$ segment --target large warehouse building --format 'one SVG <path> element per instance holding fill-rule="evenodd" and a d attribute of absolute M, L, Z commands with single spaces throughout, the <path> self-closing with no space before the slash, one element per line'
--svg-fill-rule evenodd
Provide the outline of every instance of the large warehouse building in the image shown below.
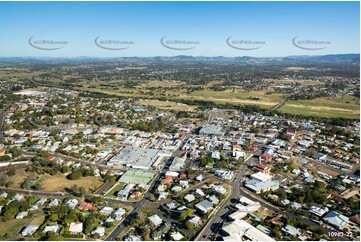
<path fill-rule="evenodd" d="M 148 169 L 156 162 L 158 158 L 165 157 L 169 157 L 171 154 L 171 152 L 162 150 L 142 148 L 136 147 L 126 147 L 122 150 L 116 155 L 109 160 L 107 164 L 110 165 L 123 165 L 134 168 L 141 169 Z"/>

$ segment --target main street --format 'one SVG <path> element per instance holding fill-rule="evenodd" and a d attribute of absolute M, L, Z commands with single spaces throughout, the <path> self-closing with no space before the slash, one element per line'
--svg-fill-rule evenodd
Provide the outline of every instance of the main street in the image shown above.
<path fill-rule="evenodd" d="M 197 236 L 195 240 L 206 240 L 212 233 L 212 231 L 214 227 L 218 227 L 223 223 L 223 219 L 221 219 L 225 216 L 223 215 L 228 213 L 227 208 L 235 201 L 233 200 L 238 200 L 240 195 L 240 189 L 242 182 L 242 180 L 247 170 L 246 168 L 248 163 L 249 164 L 255 161 L 253 154 L 252 153 L 245 161 L 242 165 L 242 166 L 240 170 L 236 175 L 232 182 L 232 192 L 231 196 L 229 196 L 227 200 L 214 216 L 210 218 L 206 224 L 201 230 Z"/>
<path fill-rule="evenodd" d="M 3 140 L 4 135 L 3 132 L 2 128 L 5 118 L 6 111 L 10 106 L 10 105 L 6 107 L 2 110 L 1 109 L 0 116 L 0 142 L 4 141 Z"/>

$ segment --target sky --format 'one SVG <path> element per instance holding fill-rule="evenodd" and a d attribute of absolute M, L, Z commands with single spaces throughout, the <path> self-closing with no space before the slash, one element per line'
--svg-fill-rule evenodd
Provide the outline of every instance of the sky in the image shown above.
<path fill-rule="evenodd" d="M 182 55 L 205 56 L 255 56 L 270 57 L 296 55 L 314 55 L 356 53 L 360 52 L 360 2 L 0 2 L 0 56 L 76 57 L 80 56 L 103 57 L 145 56 L 171 56 Z M 52 43 L 48 41 L 59 41 L 64 43 Z M 114 42 L 103 42 L 107 40 Z"/>

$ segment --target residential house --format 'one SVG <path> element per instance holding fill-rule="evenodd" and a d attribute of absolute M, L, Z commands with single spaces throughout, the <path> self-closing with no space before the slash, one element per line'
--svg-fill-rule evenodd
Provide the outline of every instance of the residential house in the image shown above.
<path fill-rule="evenodd" d="M 189 220 L 189 222 L 196 226 L 197 226 L 201 223 L 201 219 L 200 217 L 196 215 L 192 215 Z"/>
<path fill-rule="evenodd" d="M 113 212 L 113 208 L 111 207 L 103 207 L 99 212 L 100 214 L 108 216 Z"/>
<path fill-rule="evenodd" d="M 105 233 L 105 228 L 103 227 L 96 227 L 91 233 L 92 235 L 96 235 L 96 234 L 100 236 L 101 237 L 103 237 Z"/>
<path fill-rule="evenodd" d="M 149 217 L 148 218 L 152 224 L 156 227 L 160 226 L 163 222 L 161 218 L 156 214 L 153 215 Z"/>
<path fill-rule="evenodd" d="M 58 233 L 59 229 L 59 225 L 52 225 L 50 226 L 45 226 L 45 227 L 42 232 L 43 233 L 51 232 Z"/>
<path fill-rule="evenodd" d="M 59 204 L 59 200 L 57 199 L 52 199 L 48 205 L 50 207 L 54 206 L 58 206 Z"/>
<path fill-rule="evenodd" d="M 195 196 L 192 194 L 188 194 L 183 198 L 189 203 L 195 200 Z"/>
<path fill-rule="evenodd" d="M 195 209 L 196 208 L 199 210 L 204 213 L 208 213 L 213 207 L 213 205 L 210 201 L 206 200 L 204 200 L 200 202 L 195 205 Z"/>
<path fill-rule="evenodd" d="M 68 206 L 73 209 L 77 206 L 79 202 L 77 202 L 79 201 L 75 199 L 71 199 L 69 200 L 64 204 L 67 206 Z"/>
<path fill-rule="evenodd" d="M 21 231 L 22 236 L 30 236 L 36 232 L 38 230 L 39 226 L 40 225 L 27 225 L 22 231 L 22 233 Z"/>
<path fill-rule="evenodd" d="M 26 217 L 27 215 L 28 217 L 28 212 L 24 211 L 23 212 L 19 212 L 16 216 L 16 219 L 22 219 Z"/>
<path fill-rule="evenodd" d="M 83 229 L 83 223 L 78 223 L 72 222 L 71 224 L 70 222 L 69 231 L 72 234 L 77 234 L 82 233 Z"/>
<path fill-rule="evenodd" d="M 114 211 L 113 216 L 115 219 L 116 220 L 121 220 L 122 216 L 127 212 L 122 208 L 118 208 Z"/>
<path fill-rule="evenodd" d="M 343 229 L 349 222 L 349 218 L 345 216 L 334 211 L 331 211 L 322 218 L 323 221 L 333 226 L 338 229 Z"/>
<path fill-rule="evenodd" d="M 164 235 L 168 233 L 171 228 L 171 224 L 167 223 L 164 224 L 164 225 L 159 228 L 159 229 L 152 233 L 152 239 L 155 240 L 160 240 Z"/>
<path fill-rule="evenodd" d="M 177 231 L 178 232 L 172 232 L 170 235 L 173 241 L 179 241 L 183 239 L 184 237 L 181 233 Z"/>
<path fill-rule="evenodd" d="M 78 208 L 81 210 L 89 211 L 89 210 L 93 211 L 97 211 L 97 207 L 96 207 L 91 204 L 86 202 L 83 202 L 79 204 Z"/>
<path fill-rule="evenodd" d="M 302 231 L 300 230 L 302 229 L 296 228 L 290 225 L 287 225 L 281 228 L 281 230 L 287 234 L 297 237 L 297 236 L 301 235 Z"/>

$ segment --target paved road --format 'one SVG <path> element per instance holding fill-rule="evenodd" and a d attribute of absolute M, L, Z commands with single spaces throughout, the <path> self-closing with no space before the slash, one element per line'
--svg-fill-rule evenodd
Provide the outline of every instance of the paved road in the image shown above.
<path fill-rule="evenodd" d="M 271 110 L 276 110 L 285 104 L 286 102 L 289 98 L 288 96 L 287 98 L 286 98 L 279 103 L 275 106 L 270 109 Z"/>
<path fill-rule="evenodd" d="M 3 136 L 4 138 L 2 127 L 4 122 L 6 110 L 10 107 L 10 105 L 6 107 L 2 110 L 1 109 L 0 116 L 0 142 L 4 141 L 3 140 Z"/>
<path fill-rule="evenodd" d="M 290 217 L 302 220 L 305 223 L 311 226 L 317 227 L 324 231 L 326 235 L 330 233 L 331 230 L 320 225 L 315 223 L 309 219 L 298 216 L 286 211 L 281 208 L 271 204 L 263 199 L 262 197 L 251 192 L 242 186 L 242 179 L 247 171 L 247 165 L 258 162 L 258 161 L 254 156 L 247 160 L 244 164 L 239 172 L 233 182 L 233 192 L 231 196 L 228 200 L 215 216 L 213 216 L 204 228 L 200 232 L 196 238 L 196 240 L 206 240 L 212 233 L 212 231 L 217 231 L 223 224 L 223 220 L 232 212 L 230 205 L 236 200 L 238 200 L 241 195 L 253 200 L 259 201 L 263 208 L 264 207 L 268 209 L 276 212 L 283 215 L 283 216 Z M 334 238 L 340 241 L 349 241 L 350 239 L 343 237 L 336 237 Z"/>
<path fill-rule="evenodd" d="M 147 199 L 149 197 L 150 193 L 155 187 L 156 181 L 159 179 L 160 173 L 158 173 L 150 187 L 147 192 L 141 200 L 137 202 L 130 203 L 127 205 L 131 205 L 133 208 L 132 212 L 125 218 L 123 222 L 116 227 L 105 240 L 108 241 L 112 241 L 116 240 L 125 228 L 126 227 L 129 225 L 132 220 L 136 218 L 138 213 L 143 206 L 146 201 L 144 200 Z"/>
<path fill-rule="evenodd" d="M 207 240 L 208 236 L 212 235 L 212 230 L 214 230 L 214 228 L 218 228 L 223 222 L 224 215 L 230 213 L 227 209 L 234 201 L 239 199 L 240 193 L 241 182 L 247 170 L 246 168 L 248 163 L 249 164 L 255 161 L 255 159 L 253 155 L 247 159 L 242 166 L 240 170 L 236 175 L 232 182 L 232 193 L 231 195 L 219 210 L 214 216 L 210 218 L 205 226 L 199 233 L 196 238 L 196 240 Z"/>
<path fill-rule="evenodd" d="M 317 227 L 325 232 L 326 235 L 333 231 L 320 225 L 315 223 L 309 219 L 294 214 L 286 211 L 281 208 L 274 205 L 266 201 L 261 197 L 260 196 L 253 193 L 242 187 L 240 192 L 242 196 L 248 197 L 249 199 L 258 201 L 262 206 L 270 210 L 275 211 L 284 216 L 289 217 L 295 218 L 302 221 L 310 226 Z M 348 241 L 351 240 L 345 237 L 333 237 L 336 239 L 340 241 Z"/>

